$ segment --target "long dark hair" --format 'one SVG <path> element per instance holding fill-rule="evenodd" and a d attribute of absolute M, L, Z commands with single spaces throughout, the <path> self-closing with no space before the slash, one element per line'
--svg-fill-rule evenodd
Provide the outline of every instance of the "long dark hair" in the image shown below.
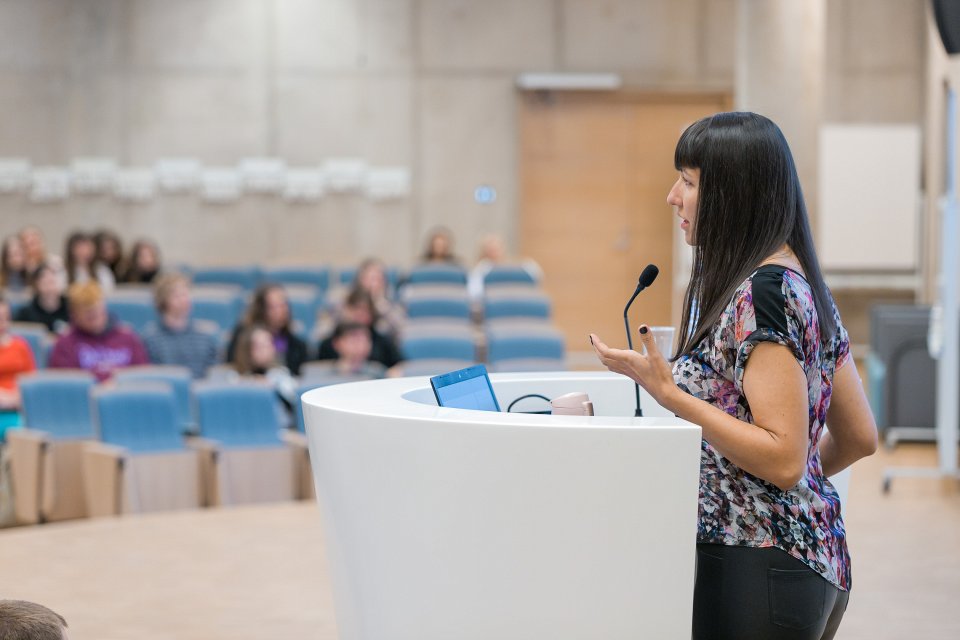
<path fill-rule="evenodd" d="M 694 229 L 694 255 L 690 281 L 685 295 L 677 356 L 688 354 L 711 331 L 737 288 L 768 257 L 787 243 L 797 256 L 813 294 L 822 341 L 830 340 L 836 330 L 831 296 L 820 270 L 801 188 L 790 149 L 779 127 L 768 118 L 752 113 L 735 112 L 716 114 L 698 121 L 684 131 L 676 147 L 675 168 L 699 168 L 698 204 Z"/>

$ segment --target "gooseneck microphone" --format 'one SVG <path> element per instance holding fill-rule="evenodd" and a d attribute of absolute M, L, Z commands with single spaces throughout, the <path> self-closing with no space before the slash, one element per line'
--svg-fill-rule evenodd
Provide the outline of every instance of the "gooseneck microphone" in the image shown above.
<path fill-rule="evenodd" d="M 649 264 L 643 271 L 639 277 L 637 288 L 629 300 L 624 310 L 623 314 L 629 349 L 633 350 L 632 337 L 628 316 L 630 307 L 641 291 L 650 286 L 655 280 L 660 272 L 656 265 Z M 639 384 L 635 382 L 635 390 L 636 402 L 635 417 L 642 417 L 642 410 L 640 404 Z"/>

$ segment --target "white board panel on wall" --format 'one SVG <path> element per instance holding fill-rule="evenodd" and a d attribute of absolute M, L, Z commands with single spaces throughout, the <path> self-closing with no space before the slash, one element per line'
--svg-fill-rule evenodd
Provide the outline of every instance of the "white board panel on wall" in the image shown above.
<path fill-rule="evenodd" d="M 918 126 L 900 125 L 829 125 L 821 128 L 819 159 L 819 213 L 817 242 L 822 268 L 826 271 L 911 271 L 917 269 L 919 237 L 920 132 Z"/>

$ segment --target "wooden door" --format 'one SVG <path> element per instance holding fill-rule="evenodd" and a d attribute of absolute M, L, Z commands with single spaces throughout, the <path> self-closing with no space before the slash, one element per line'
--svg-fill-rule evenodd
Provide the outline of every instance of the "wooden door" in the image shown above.
<path fill-rule="evenodd" d="M 702 116 L 727 109 L 728 99 L 720 94 L 668 96 L 664 95 L 541 92 L 521 94 L 520 121 L 520 254 L 533 258 L 544 268 L 546 289 L 553 302 L 555 322 L 566 335 L 567 349 L 577 366 L 577 352 L 589 352 L 588 333 L 595 332 L 611 345 L 626 346 L 622 311 L 645 265 L 653 263 L 661 269 L 655 284 L 638 298 L 631 311 L 631 326 L 674 324 L 677 306 L 674 282 L 674 250 L 679 222 L 665 198 L 676 177 L 673 161 L 674 146 L 683 128 Z"/>

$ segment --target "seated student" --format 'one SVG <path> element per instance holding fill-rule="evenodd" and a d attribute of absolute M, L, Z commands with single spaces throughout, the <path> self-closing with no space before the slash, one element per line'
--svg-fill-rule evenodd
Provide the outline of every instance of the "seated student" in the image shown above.
<path fill-rule="evenodd" d="M 227 351 L 227 361 L 235 361 L 235 351 L 238 338 L 243 329 L 256 325 L 264 327 L 270 332 L 279 359 L 293 375 L 299 375 L 301 366 L 307 359 L 307 344 L 294 334 L 291 328 L 291 314 L 285 291 L 281 285 L 274 283 L 269 283 L 260 286 L 255 292 L 251 303 L 242 322 L 234 330 Z"/>
<path fill-rule="evenodd" d="M 426 245 L 423 253 L 420 258 L 420 265 L 436 264 L 461 266 L 461 262 L 453 252 L 454 240 L 452 232 L 448 229 L 442 226 L 438 226 L 431 230 L 428 236 Z"/>
<path fill-rule="evenodd" d="M 332 371 L 338 374 L 349 375 L 368 375 L 374 377 L 380 377 L 385 373 L 385 367 L 380 363 L 371 359 L 372 343 L 369 327 L 357 322 L 344 321 L 338 324 L 329 339 L 331 349 L 336 355 L 333 365 Z"/>
<path fill-rule="evenodd" d="M 36 225 L 29 225 L 20 230 L 19 235 L 25 251 L 25 267 L 28 273 L 34 273 L 43 265 L 47 265 L 52 268 L 61 286 L 66 289 L 67 283 L 67 275 L 63 260 L 60 256 L 47 252 L 44 236 L 42 231 Z"/>
<path fill-rule="evenodd" d="M 0 289 L 7 291 L 20 291 L 26 288 L 29 283 L 28 273 L 26 267 L 26 254 L 19 236 L 11 235 L 4 239 L 0 256 Z"/>
<path fill-rule="evenodd" d="M 93 237 L 96 249 L 96 260 L 107 267 L 111 272 L 116 282 L 120 282 L 124 274 L 125 268 L 122 243 L 118 235 L 114 232 L 108 229 L 102 229 L 94 233 Z"/>
<path fill-rule="evenodd" d="M 478 261 L 471 270 L 468 277 L 468 294 L 472 300 L 482 301 L 484 293 L 484 279 L 495 267 L 503 265 L 510 264 L 502 237 L 495 234 L 489 234 L 482 239 L 480 247 L 480 253 Z M 536 262 L 528 258 L 513 264 L 515 264 L 527 272 L 534 281 L 539 281 L 543 275 L 542 270 Z"/>
<path fill-rule="evenodd" d="M 189 368 L 194 378 L 204 377 L 208 368 L 217 362 L 217 344 L 215 334 L 190 318 L 191 308 L 191 298 L 188 278 L 182 274 L 172 273 L 159 277 L 155 284 L 154 299 L 159 318 L 158 323 L 151 323 L 144 332 L 143 339 L 151 362 L 156 364 L 181 365 Z"/>
<path fill-rule="evenodd" d="M 16 322 L 30 322 L 44 324 L 51 333 L 65 333 L 69 328 L 69 319 L 67 299 L 63 294 L 60 278 L 56 269 L 46 264 L 42 264 L 32 275 L 34 295 L 30 303 L 17 311 L 15 318 Z"/>
<path fill-rule="evenodd" d="M 0 442 L 3 442 L 6 429 L 20 424 L 19 412 L 21 399 L 16 380 L 18 375 L 32 371 L 36 368 L 32 351 L 26 340 L 10 333 L 11 313 L 9 302 L 0 294 Z"/>
<path fill-rule="evenodd" d="M 66 271 L 69 284 L 80 283 L 91 281 L 98 282 L 103 290 L 110 292 L 114 288 L 115 282 L 113 274 L 107 266 L 97 260 L 96 253 L 96 247 L 93 237 L 87 233 L 78 231 L 71 234 L 68 238 L 65 248 Z"/>
<path fill-rule="evenodd" d="M 378 319 L 377 314 L 373 301 L 368 292 L 362 289 L 354 289 L 347 297 L 341 310 L 339 322 L 359 324 L 367 328 L 371 344 L 371 349 L 368 360 L 378 362 L 388 369 L 398 364 L 402 359 L 398 348 L 392 339 L 379 332 L 374 328 Z M 335 360 L 339 358 L 333 343 L 335 335 L 331 335 L 320 343 L 317 360 Z"/>
<path fill-rule="evenodd" d="M 280 363 L 273 336 L 269 329 L 262 325 L 255 324 L 241 329 L 237 336 L 234 358 L 231 362 L 236 373 L 242 376 L 261 377 L 271 384 L 284 407 L 285 411 L 282 422 L 287 426 L 292 425 L 292 411 L 296 400 L 296 381 L 287 367 Z"/>
<path fill-rule="evenodd" d="M 100 382 L 111 377 L 115 369 L 133 365 L 150 363 L 146 351 L 138 336 L 129 328 L 115 324 L 108 314 L 102 289 L 95 281 L 73 284 L 68 291 L 68 301 L 72 328 L 54 344 L 48 362 L 50 368 L 79 368 L 91 371 Z"/>
<path fill-rule="evenodd" d="M 161 270 L 161 262 L 159 249 L 155 243 L 149 240 L 139 240 L 133 244 L 126 269 L 123 275 L 123 281 L 129 283 L 147 284 L 152 283 Z"/>
<path fill-rule="evenodd" d="M 30 602 L 17 600 L 0 600 L 0 639 L 9 640 L 67 640 L 67 623 L 62 616 L 44 606 Z"/>

